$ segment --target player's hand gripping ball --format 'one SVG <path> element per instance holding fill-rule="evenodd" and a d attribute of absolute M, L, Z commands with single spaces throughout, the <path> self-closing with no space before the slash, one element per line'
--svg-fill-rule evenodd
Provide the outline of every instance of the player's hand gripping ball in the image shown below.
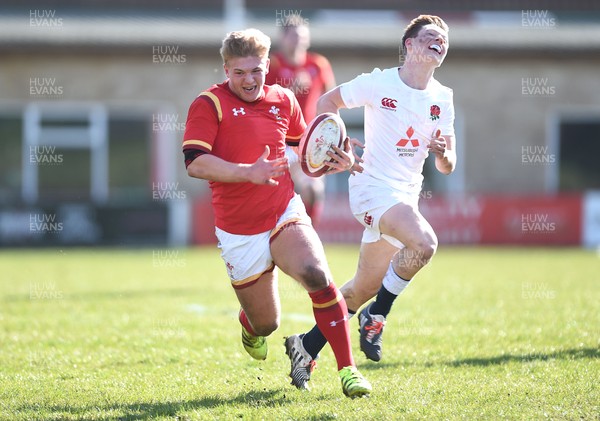
<path fill-rule="evenodd" d="M 301 166 L 304 173 L 312 177 L 319 177 L 332 169 L 324 163 L 333 161 L 333 159 L 326 154 L 329 150 L 333 151 L 333 145 L 343 149 L 343 143 L 346 137 L 346 128 L 344 123 L 337 113 L 324 113 L 315 117 L 308 125 L 299 144 L 299 154 Z"/>

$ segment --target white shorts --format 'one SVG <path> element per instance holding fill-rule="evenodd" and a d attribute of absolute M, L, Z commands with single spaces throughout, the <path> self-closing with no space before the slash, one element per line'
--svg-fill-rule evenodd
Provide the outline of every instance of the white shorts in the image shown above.
<path fill-rule="evenodd" d="M 310 219 L 307 214 L 299 195 L 295 194 L 289 203 L 284 213 L 279 219 L 275 227 L 271 230 L 253 235 L 236 235 L 215 227 L 215 232 L 218 239 L 218 246 L 221 250 L 221 256 L 225 263 L 229 277 L 234 288 L 238 289 L 247 287 L 255 283 L 263 273 L 273 270 L 274 265 L 270 250 L 270 239 L 275 235 L 286 225 L 292 223 L 302 223 L 311 225 Z"/>
<path fill-rule="evenodd" d="M 372 184 L 350 183 L 349 198 L 351 210 L 354 216 L 365 228 L 361 241 L 364 243 L 373 243 L 383 238 L 397 248 L 405 248 L 404 244 L 396 238 L 381 233 L 379 226 L 382 217 L 384 213 L 397 204 L 402 203 L 410 206 L 418 213 L 418 209 L 419 193 L 400 191 L 392 188 L 384 184 L 373 182 Z"/>

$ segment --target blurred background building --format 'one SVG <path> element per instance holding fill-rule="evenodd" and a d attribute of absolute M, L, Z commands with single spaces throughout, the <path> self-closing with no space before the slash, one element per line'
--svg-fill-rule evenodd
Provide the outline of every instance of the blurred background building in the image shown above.
<path fill-rule="evenodd" d="M 218 50 L 226 31 L 256 26 L 276 40 L 281 26 L 292 17 L 301 17 L 311 28 L 313 50 L 329 58 L 339 84 L 374 68 L 400 66 L 399 45 L 405 25 L 420 13 L 439 14 L 450 25 L 450 52 L 435 78 L 454 90 L 459 162 L 457 170 L 449 178 L 438 174 L 429 161 L 420 205 L 444 244 L 537 244 L 598 246 L 600 242 L 600 7 L 596 1 L 395 1 L 291 1 L 245 0 L 208 1 L 176 0 L 32 1 L 5 0 L 0 7 L 0 246 L 73 245 L 183 245 L 215 242 L 207 183 L 187 177 L 180 148 L 188 106 L 203 89 L 225 79 Z M 320 233 L 325 241 L 359 241 L 361 228 L 348 213 L 346 175 L 335 175 L 328 181 L 327 203 Z M 352 135 L 362 139 L 362 110 L 346 110 L 342 114 Z"/>

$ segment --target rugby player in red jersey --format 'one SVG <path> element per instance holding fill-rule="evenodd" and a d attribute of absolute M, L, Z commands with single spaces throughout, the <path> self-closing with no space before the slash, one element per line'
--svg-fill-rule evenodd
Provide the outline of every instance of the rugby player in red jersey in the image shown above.
<path fill-rule="evenodd" d="M 209 181 L 215 215 L 215 229 L 224 263 L 241 307 L 239 318 L 242 328 L 242 342 L 245 349 L 254 359 L 263 360 L 267 355 L 266 337 L 278 328 L 280 317 L 280 303 L 277 291 L 277 267 L 301 284 L 307 291 L 312 301 L 315 321 L 330 344 L 335 356 L 344 394 L 353 397 L 368 395 L 372 387 L 356 368 L 351 350 L 346 303 L 333 281 L 320 240 L 311 224 L 301 200 L 294 192 L 285 151 L 286 144 L 296 146 L 306 126 L 298 102 L 292 92 L 277 85 L 265 86 L 265 77 L 269 69 L 270 39 L 258 29 L 230 32 L 223 41 L 221 51 L 227 80 L 202 92 L 190 106 L 184 135 L 183 148 L 188 176 Z M 330 165 L 339 171 L 350 169 L 354 162 L 348 145 L 345 152 L 336 148 L 335 163 Z M 298 387 L 308 386 L 293 381 L 298 376 L 292 363 L 292 383 Z"/>

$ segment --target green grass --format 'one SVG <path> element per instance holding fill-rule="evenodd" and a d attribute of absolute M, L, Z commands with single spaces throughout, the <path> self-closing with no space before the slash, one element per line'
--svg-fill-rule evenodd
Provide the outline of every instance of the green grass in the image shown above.
<path fill-rule="evenodd" d="M 270 352 L 268 360 L 258 363 L 245 354 L 241 345 L 235 295 L 229 285 L 217 249 L 163 250 L 5 250 L 0 253 L 0 419 L 12 420 L 263 419 L 339 420 L 436 419 L 599 419 L 600 341 L 600 257 L 593 252 L 575 249 L 443 248 L 396 303 L 384 333 L 384 359 L 379 363 L 368 362 L 358 349 L 357 320 L 351 319 L 353 345 L 358 366 L 375 387 L 370 399 L 350 400 L 342 395 L 331 349 L 324 350 L 311 380 L 312 391 L 306 394 L 289 386 L 289 363 L 283 349 L 283 336 L 310 328 L 312 316 L 310 302 L 303 290 L 286 277 L 279 279 L 283 313 L 281 327 L 269 338 Z M 338 285 L 353 275 L 358 247 L 328 246 L 328 258 Z"/>

